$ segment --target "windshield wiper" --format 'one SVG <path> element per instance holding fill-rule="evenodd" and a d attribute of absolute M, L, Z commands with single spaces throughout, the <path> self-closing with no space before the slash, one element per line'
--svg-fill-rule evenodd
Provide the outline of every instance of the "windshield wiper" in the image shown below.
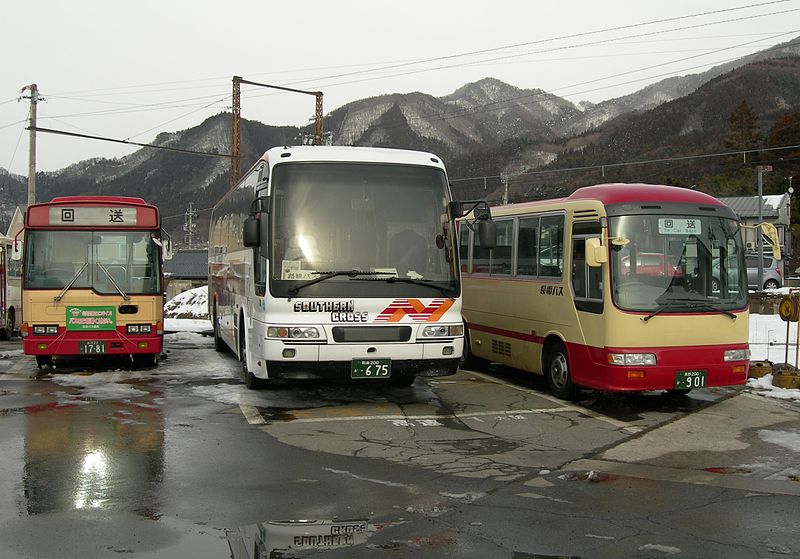
<path fill-rule="evenodd" d="M 704 302 L 702 298 L 671 298 L 660 304 L 660 306 L 642 319 L 645 323 L 655 316 L 668 309 L 699 309 L 704 308 L 727 316 L 733 320 L 737 318 L 735 314 L 731 312 L 714 306 L 708 302 Z"/>
<path fill-rule="evenodd" d="M 59 294 L 54 298 L 54 302 L 60 302 L 60 301 L 66 293 L 72 286 L 77 279 L 88 266 L 88 262 L 85 262 L 79 270 L 75 274 L 72 278 L 65 286 Z"/>
<path fill-rule="evenodd" d="M 319 277 L 291 287 L 288 290 L 291 296 L 296 296 L 301 289 L 337 276 L 347 276 L 353 279 L 357 278 L 359 276 L 371 276 L 384 274 L 384 272 L 367 272 L 354 269 L 352 270 L 347 270 L 324 272 L 311 272 L 315 274 L 320 274 Z"/>
<path fill-rule="evenodd" d="M 438 290 L 445 297 L 452 297 L 452 290 L 430 282 L 409 278 L 401 278 L 394 276 L 386 278 L 378 278 L 389 283 L 406 283 L 428 287 Z"/>
<path fill-rule="evenodd" d="M 115 288 L 120 294 L 126 302 L 131 299 L 120 287 L 102 263 L 98 262 L 97 261 L 97 265 L 104 273 Z"/>

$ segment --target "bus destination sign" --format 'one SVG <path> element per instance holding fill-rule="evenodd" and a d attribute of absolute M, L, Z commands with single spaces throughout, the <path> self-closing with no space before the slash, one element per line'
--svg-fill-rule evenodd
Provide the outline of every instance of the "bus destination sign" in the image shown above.
<path fill-rule="evenodd" d="M 137 208 L 126 207 L 98 206 L 79 206 L 71 207 L 58 206 L 49 208 L 49 225 L 79 226 L 137 226 Z"/>

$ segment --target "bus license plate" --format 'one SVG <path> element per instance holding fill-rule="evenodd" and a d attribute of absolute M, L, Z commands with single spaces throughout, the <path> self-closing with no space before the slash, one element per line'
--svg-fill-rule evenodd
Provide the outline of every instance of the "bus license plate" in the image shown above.
<path fill-rule="evenodd" d="M 104 354 L 106 350 L 105 342 L 101 341 L 79 341 L 79 352 L 82 354 Z"/>
<path fill-rule="evenodd" d="M 351 378 L 389 378 L 391 371 L 391 359 L 376 359 L 360 360 L 356 359 L 351 362 Z"/>
<path fill-rule="evenodd" d="M 693 371 L 678 371 L 676 374 L 674 389 L 691 389 L 705 387 L 706 385 L 706 371 L 702 370 L 697 370 Z"/>

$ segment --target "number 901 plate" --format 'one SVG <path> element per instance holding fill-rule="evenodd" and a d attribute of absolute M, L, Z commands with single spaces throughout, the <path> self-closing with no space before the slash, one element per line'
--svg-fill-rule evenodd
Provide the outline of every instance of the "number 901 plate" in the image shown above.
<path fill-rule="evenodd" d="M 706 370 L 696 370 L 694 371 L 678 371 L 676 374 L 674 388 L 677 389 L 691 389 L 705 387 L 706 385 Z"/>

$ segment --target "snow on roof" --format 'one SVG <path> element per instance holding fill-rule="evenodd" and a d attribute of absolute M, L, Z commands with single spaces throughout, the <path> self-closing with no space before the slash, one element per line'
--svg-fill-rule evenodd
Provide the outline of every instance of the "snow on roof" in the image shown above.
<path fill-rule="evenodd" d="M 722 197 L 718 199 L 729 207 L 741 218 L 754 217 L 758 217 L 758 196 L 742 196 L 738 197 Z M 774 195 L 762 196 L 763 200 L 762 213 L 763 217 L 778 217 L 780 211 L 789 201 L 789 194 L 782 194 L 780 195 Z"/>

